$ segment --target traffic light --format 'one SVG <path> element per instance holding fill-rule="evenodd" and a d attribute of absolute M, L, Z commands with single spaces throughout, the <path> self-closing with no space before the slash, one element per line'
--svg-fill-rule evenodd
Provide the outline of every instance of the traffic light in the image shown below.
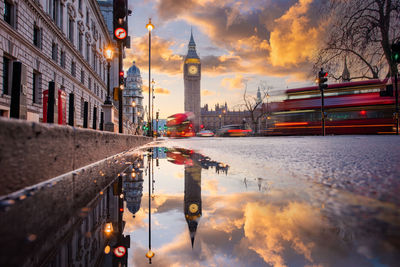
<path fill-rule="evenodd" d="M 326 85 L 327 80 L 328 72 L 324 72 L 323 69 L 322 67 L 318 74 L 318 77 L 317 82 L 319 86 L 319 88 L 320 90 L 327 89 L 328 85 L 327 83 Z"/>
<path fill-rule="evenodd" d="M 391 49 L 392 58 L 393 62 L 397 64 L 400 63 L 400 42 L 399 42 L 395 44 L 392 44 Z"/>
<path fill-rule="evenodd" d="M 126 17 L 128 14 L 127 4 L 127 0 L 114 0 L 113 3 L 114 3 L 113 8 L 113 17 L 114 35 L 114 39 L 124 41 L 127 36 L 127 24 Z"/>
<path fill-rule="evenodd" d="M 119 84 L 122 85 L 124 84 L 124 71 L 120 71 L 119 74 Z"/>

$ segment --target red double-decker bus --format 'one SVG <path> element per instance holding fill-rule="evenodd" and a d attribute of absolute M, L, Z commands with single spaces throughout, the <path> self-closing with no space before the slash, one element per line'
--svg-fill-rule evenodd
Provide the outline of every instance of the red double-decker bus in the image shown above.
<path fill-rule="evenodd" d="M 179 113 L 168 117 L 167 120 L 166 124 L 167 128 L 167 136 L 170 137 L 191 137 L 195 136 L 195 132 L 193 126 L 192 117 L 193 119 L 193 114 L 189 112 L 185 112 L 187 113 Z"/>
<path fill-rule="evenodd" d="M 394 118 L 395 102 L 393 84 L 388 84 L 388 80 L 367 80 L 369 81 L 350 82 L 331 84 L 324 91 L 326 121 L 326 134 L 395 134 L 395 122 Z M 286 90 L 287 99 L 281 102 L 271 103 L 270 107 L 271 115 L 267 128 L 263 133 L 271 135 L 317 135 L 321 134 L 321 95 L 318 86 L 301 88 Z"/>

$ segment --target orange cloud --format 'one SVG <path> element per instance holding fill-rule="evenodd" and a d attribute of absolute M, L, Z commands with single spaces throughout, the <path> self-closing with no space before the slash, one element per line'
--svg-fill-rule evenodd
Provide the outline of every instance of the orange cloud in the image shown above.
<path fill-rule="evenodd" d="M 164 88 L 159 87 L 154 89 L 155 90 L 155 94 L 162 94 L 169 95 L 170 93 L 170 91 L 169 90 Z"/>
<path fill-rule="evenodd" d="M 230 90 L 239 89 L 243 89 L 244 87 L 245 80 L 241 74 L 239 74 L 234 77 L 235 78 L 226 78 L 222 79 L 221 84 L 222 86 L 226 87 Z"/>
<path fill-rule="evenodd" d="M 202 90 L 201 91 L 201 96 L 209 96 L 217 94 L 216 93 L 212 91 L 206 90 L 208 89 L 204 89 Z"/>
<path fill-rule="evenodd" d="M 230 72 L 243 73 L 252 73 L 260 75 L 277 76 L 286 76 L 291 75 L 300 80 L 307 79 L 312 66 L 311 59 L 318 46 L 317 36 L 322 29 L 320 16 L 316 15 L 318 7 L 321 3 L 310 0 L 290 1 L 273 1 L 248 3 L 247 1 L 239 2 L 231 0 L 217 1 L 207 1 L 206 5 L 204 1 L 160 0 L 157 6 L 159 15 L 165 20 L 183 19 L 189 23 L 196 26 L 211 39 L 212 43 L 228 53 L 222 56 L 209 55 L 201 58 L 202 62 L 203 72 L 212 75 L 226 74 Z"/>
<path fill-rule="evenodd" d="M 159 87 L 155 87 L 157 88 L 154 88 L 154 93 L 156 94 L 160 94 L 169 95 L 170 93 L 171 92 L 167 89 Z M 144 84 L 142 86 L 143 93 L 148 94 L 149 90 L 148 86 Z"/>
<path fill-rule="evenodd" d="M 270 41 L 271 46 L 270 61 L 273 66 L 284 66 L 290 64 L 296 64 L 310 60 L 311 56 L 315 53 L 319 43 L 318 38 L 319 28 L 310 26 L 310 18 L 307 17 L 307 12 L 313 0 L 301 0 L 290 8 L 285 14 L 275 21 L 276 25 L 275 29 L 271 32 Z"/>
<path fill-rule="evenodd" d="M 171 41 L 164 39 L 158 36 L 153 36 L 151 42 L 152 40 L 151 49 L 151 65 L 152 71 L 157 72 L 171 74 L 182 74 L 183 57 L 180 55 L 174 54 L 171 48 L 175 43 Z M 132 49 L 128 49 L 126 57 L 123 61 L 127 64 L 135 60 L 138 67 L 144 70 L 147 70 L 148 64 L 149 47 L 148 44 L 148 35 L 145 34 L 144 36 L 133 39 Z"/>

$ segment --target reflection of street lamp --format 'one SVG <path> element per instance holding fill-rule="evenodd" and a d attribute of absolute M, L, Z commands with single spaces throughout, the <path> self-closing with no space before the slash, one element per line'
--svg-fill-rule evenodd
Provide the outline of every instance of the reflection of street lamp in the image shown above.
<path fill-rule="evenodd" d="M 112 59 L 113 55 L 113 51 L 111 47 L 109 45 L 104 51 L 104 55 L 107 61 L 107 96 L 105 101 L 104 104 L 111 104 L 110 93 L 110 63 Z"/>
<path fill-rule="evenodd" d="M 150 166 L 152 162 L 153 161 L 149 158 L 153 156 L 149 154 L 147 155 L 148 157 L 148 195 L 149 213 L 149 249 L 145 256 L 149 259 L 149 263 L 151 264 L 152 257 L 155 255 L 153 251 L 151 249 L 151 177 Z"/>
<path fill-rule="evenodd" d="M 149 130 L 148 136 L 152 136 L 152 131 L 150 122 L 151 108 L 151 102 L 150 104 L 151 98 L 150 86 L 151 76 L 151 32 L 154 28 L 154 26 L 151 22 L 151 18 L 149 18 L 149 21 L 146 27 L 148 29 L 149 35 L 149 84 L 148 82 L 149 88 L 149 112 L 148 119 L 149 117 L 148 127 L 150 131 Z"/>

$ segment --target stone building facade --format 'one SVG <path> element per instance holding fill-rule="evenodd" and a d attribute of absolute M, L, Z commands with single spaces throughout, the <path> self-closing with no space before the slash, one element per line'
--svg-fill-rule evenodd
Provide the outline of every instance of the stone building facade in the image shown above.
<path fill-rule="evenodd" d="M 42 121 L 43 117 L 43 91 L 47 90 L 50 81 L 55 81 L 56 87 L 66 94 L 66 122 L 68 122 L 68 105 L 73 96 L 75 109 L 74 116 L 75 126 L 83 126 L 83 120 L 85 105 L 88 110 L 88 126 L 98 128 L 99 126 L 102 108 L 107 92 L 107 64 L 103 54 L 103 49 L 112 41 L 96 0 L 1 0 L 0 5 L 0 12 L 5 15 L 0 18 L 0 71 L 2 75 L 0 82 L 0 115 L 9 117 L 10 113 L 11 91 L 13 62 L 19 61 L 26 66 L 26 94 L 27 120 Z M 112 67 L 112 81 L 117 81 L 118 72 Z M 112 66 L 117 66 L 116 59 Z"/>
<path fill-rule="evenodd" d="M 143 103 L 142 84 L 142 80 L 139 68 L 135 64 L 133 61 L 133 65 L 128 69 L 126 79 L 126 84 L 125 88 L 123 92 L 123 107 L 124 111 L 123 112 L 124 116 L 132 122 L 137 130 L 138 134 L 140 129 L 141 132 L 142 121 L 143 123 L 144 110 Z M 131 104 L 134 103 L 134 106 Z"/>

